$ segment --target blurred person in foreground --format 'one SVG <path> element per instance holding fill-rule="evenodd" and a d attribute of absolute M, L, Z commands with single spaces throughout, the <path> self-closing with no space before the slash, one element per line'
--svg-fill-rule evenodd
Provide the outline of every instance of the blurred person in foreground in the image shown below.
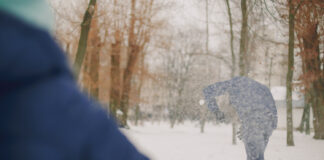
<path fill-rule="evenodd" d="M 147 158 L 138 152 L 135 148 L 118 129 L 115 124 L 98 105 L 91 101 L 84 95 L 79 90 L 68 66 L 65 57 L 60 49 L 49 34 L 50 27 L 52 26 L 50 19 L 50 12 L 45 0 L 0 0 L 0 160 L 108 160 L 146 160 Z"/>

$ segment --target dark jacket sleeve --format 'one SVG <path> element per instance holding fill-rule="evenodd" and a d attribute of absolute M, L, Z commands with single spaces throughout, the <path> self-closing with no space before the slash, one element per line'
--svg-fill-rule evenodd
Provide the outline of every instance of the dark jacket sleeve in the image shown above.
<path fill-rule="evenodd" d="M 218 82 L 208 86 L 203 89 L 203 91 L 206 103 L 207 103 L 208 107 L 211 111 L 219 111 L 218 105 L 217 105 L 215 97 L 218 96 L 223 95 L 227 90 L 230 86 L 230 82 L 229 81 L 225 81 L 223 82 Z"/>
<path fill-rule="evenodd" d="M 135 148 L 127 139 L 117 128 L 115 124 L 112 120 L 106 118 L 105 114 L 98 114 L 97 120 L 95 124 L 88 137 L 87 141 L 86 150 L 87 150 L 86 155 L 87 159 L 100 160 L 112 159 L 117 160 L 147 160 L 149 159 L 138 152 Z"/>
<path fill-rule="evenodd" d="M 80 122 L 84 127 L 86 134 L 84 141 L 84 155 L 83 157 L 88 160 L 105 160 L 109 159 L 118 160 L 148 160 L 148 158 L 141 154 L 136 149 L 129 141 L 119 130 L 115 123 L 98 104 L 93 102 L 83 95 L 76 88 L 72 94 L 73 94 L 68 103 L 73 105 L 79 107 L 79 110 L 83 110 L 82 116 Z"/>
<path fill-rule="evenodd" d="M 220 111 L 216 101 L 216 98 L 214 97 L 222 95 L 227 91 L 231 84 L 230 81 L 225 81 L 223 82 L 218 82 L 208 86 L 207 87 L 203 89 L 203 93 L 205 98 L 205 100 L 210 111 L 211 111 L 216 114 L 217 119 L 220 120 L 224 120 L 224 113 L 223 113 Z"/>

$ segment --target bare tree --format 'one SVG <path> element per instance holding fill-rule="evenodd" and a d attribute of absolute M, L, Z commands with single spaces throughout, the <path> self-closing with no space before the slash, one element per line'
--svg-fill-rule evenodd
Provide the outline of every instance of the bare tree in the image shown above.
<path fill-rule="evenodd" d="M 164 55 L 164 59 L 165 77 L 165 86 L 167 90 L 168 99 L 167 103 L 170 123 L 172 129 L 176 123 L 181 123 L 185 119 L 186 113 L 190 109 L 188 104 L 192 103 L 192 96 L 195 94 L 190 91 L 188 95 L 188 90 L 193 84 L 188 83 L 193 75 L 192 68 L 194 64 L 195 54 L 203 54 L 203 49 L 198 37 L 196 30 L 190 30 L 188 31 L 179 31 L 176 35 L 172 41 L 174 45 L 169 48 Z M 198 99 L 195 103 L 198 105 Z"/>
<path fill-rule="evenodd" d="M 324 98 L 323 94 L 324 90 L 324 78 L 323 63 L 324 65 L 323 56 L 323 47 L 320 46 L 324 32 L 323 16 L 324 14 L 324 2 L 315 0 L 313 1 L 299 1 L 298 6 L 298 10 L 295 15 L 296 33 L 298 41 L 298 46 L 300 50 L 299 54 L 303 63 L 302 68 L 303 74 L 300 76 L 301 84 L 305 90 L 305 106 L 303 115 L 301 123 L 299 129 L 303 130 L 304 124 L 306 127 L 306 133 L 310 133 L 309 128 L 310 106 L 313 110 L 314 120 L 313 119 L 315 133 L 314 138 L 317 139 L 324 139 Z"/>
<path fill-rule="evenodd" d="M 121 94 L 121 98 L 120 107 L 123 114 L 120 122 L 122 126 L 127 126 L 127 119 L 128 115 L 129 101 L 131 89 L 131 81 L 134 73 L 134 69 L 137 62 L 140 54 L 142 54 L 150 40 L 150 37 L 153 25 L 151 23 L 151 19 L 153 15 L 153 8 L 154 0 L 146 1 L 142 0 L 136 1 L 138 0 L 131 0 L 131 7 L 128 32 L 128 43 L 126 63 L 126 67 L 123 73 L 123 85 Z M 144 7 L 140 9 L 136 9 L 136 3 L 139 2 L 139 6 Z M 136 25 L 137 22 L 140 25 Z"/>
<path fill-rule="evenodd" d="M 75 69 L 75 73 L 76 77 L 78 77 L 80 72 L 81 67 L 83 63 L 83 62 L 86 52 L 88 38 L 88 34 L 90 30 L 91 23 L 93 15 L 94 15 L 96 3 L 96 0 L 90 0 L 86 12 L 85 12 L 83 20 L 81 24 L 81 31 L 78 48 L 74 65 Z"/>
<path fill-rule="evenodd" d="M 288 0 L 289 12 L 289 16 L 288 14 L 289 22 L 289 31 L 288 58 L 288 67 L 286 85 L 286 93 L 287 113 L 287 145 L 290 146 L 294 146 L 293 131 L 293 127 L 292 100 L 292 80 L 293 76 L 294 56 L 294 43 L 295 39 L 294 35 L 295 27 L 295 17 L 296 7 L 292 0 Z"/>

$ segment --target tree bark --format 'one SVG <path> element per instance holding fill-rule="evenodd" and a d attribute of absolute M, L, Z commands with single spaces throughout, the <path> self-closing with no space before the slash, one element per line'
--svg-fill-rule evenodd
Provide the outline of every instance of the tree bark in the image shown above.
<path fill-rule="evenodd" d="M 229 17 L 230 35 L 230 47 L 232 59 L 231 77 L 234 77 L 235 76 L 236 66 L 236 59 L 234 51 L 234 36 L 233 29 L 232 16 L 229 0 L 225 0 L 227 8 L 227 12 Z"/>
<path fill-rule="evenodd" d="M 83 76 L 81 80 L 82 80 L 83 88 L 91 97 L 97 100 L 99 100 L 99 67 L 100 69 L 99 62 L 100 54 L 100 49 L 102 45 L 100 41 L 99 32 L 99 28 L 98 30 L 97 23 L 98 23 L 96 18 L 93 18 L 91 22 L 91 29 L 89 32 L 88 39 L 88 43 L 89 47 L 87 47 L 83 64 Z M 94 12 L 96 12 L 96 7 L 95 5 Z"/>
<path fill-rule="evenodd" d="M 201 117 L 200 122 L 200 132 L 203 133 L 204 133 L 204 131 L 206 120 L 205 116 L 203 117 Z"/>
<path fill-rule="evenodd" d="M 246 76 L 246 68 L 247 50 L 248 32 L 248 17 L 247 4 L 247 0 L 241 0 L 241 4 L 242 20 L 241 31 L 240 44 L 239 61 L 240 72 L 240 76 Z"/>
<path fill-rule="evenodd" d="M 294 54 L 294 30 L 295 24 L 294 11 L 294 6 L 291 2 L 291 0 L 289 2 L 289 32 L 288 61 L 288 68 L 286 80 L 286 97 L 287 117 L 287 145 L 290 146 L 294 146 L 293 131 L 293 123 L 292 104 L 292 82 L 293 78 Z"/>
<path fill-rule="evenodd" d="M 115 43 L 112 43 L 111 46 L 112 50 L 111 55 L 111 82 L 110 93 L 109 110 L 110 114 L 115 118 L 117 118 L 117 109 L 121 108 L 120 107 L 121 87 L 121 73 L 120 64 L 121 44 L 122 43 L 121 38 L 121 33 L 118 29 L 115 33 L 114 38 L 115 36 Z"/>
<path fill-rule="evenodd" d="M 92 22 L 92 28 L 93 28 L 90 32 L 89 37 L 90 43 L 90 47 L 89 47 L 87 52 L 88 52 L 90 58 L 89 71 L 90 85 L 90 89 L 89 87 L 90 94 L 94 99 L 99 100 L 99 76 L 100 62 L 99 64 L 100 56 L 100 52 L 101 44 L 99 34 L 99 30 L 97 26 L 97 19 L 93 19 Z M 96 9 L 98 7 L 95 7 L 95 11 Z"/>
<path fill-rule="evenodd" d="M 139 121 L 141 118 L 141 113 L 139 104 L 137 104 L 135 108 L 135 126 L 137 126 Z"/>
<path fill-rule="evenodd" d="M 231 74 L 232 79 L 235 75 L 236 67 L 236 58 L 234 52 L 234 48 L 233 44 L 234 42 L 233 25 L 232 20 L 232 16 L 229 0 L 225 0 L 227 8 L 228 17 L 229 17 L 230 34 L 230 47 L 232 59 Z M 232 123 L 232 143 L 233 145 L 237 144 L 236 141 L 237 141 L 236 137 L 237 133 L 236 128 L 236 123 Z"/>
<path fill-rule="evenodd" d="M 210 0 L 205 0 L 205 10 L 206 26 L 206 39 L 205 46 L 206 54 L 210 53 L 209 52 L 209 5 L 208 7 L 209 3 L 208 1 Z"/>
<path fill-rule="evenodd" d="M 144 81 L 144 77 L 145 61 L 144 63 L 145 58 L 145 54 L 141 54 L 140 57 L 139 63 L 138 64 L 139 72 L 137 72 L 138 80 L 139 81 L 137 86 L 133 88 L 137 89 L 136 90 L 136 96 L 135 113 L 135 123 L 136 127 L 138 125 L 138 121 L 142 118 L 141 115 L 140 105 L 139 105 L 141 97 L 141 91 Z"/>
<path fill-rule="evenodd" d="M 298 5 L 299 10 L 296 14 L 296 23 L 297 33 L 299 42 L 300 54 L 302 59 L 303 75 L 300 77 L 303 81 L 307 96 L 307 102 L 311 105 L 313 113 L 313 122 L 315 134 L 314 137 L 316 139 L 324 139 L 324 71 L 322 67 L 324 63 L 324 58 L 322 53 L 320 52 L 321 38 L 323 32 L 323 28 L 319 26 L 321 26 L 321 22 L 323 15 L 323 11 L 321 7 L 322 6 L 321 1 L 301 1 Z M 307 115 L 306 112 L 308 110 L 305 110 L 305 115 Z"/>
<path fill-rule="evenodd" d="M 301 122 L 298 128 L 298 129 L 300 132 L 304 132 L 305 131 L 308 136 L 310 133 L 310 108 L 311 104 L 310 100 L 309 93 L 305 93 L 304 96 L 305 97 L 304 100 L 304 106 L 302 118 Z"/>
<path fill-rule="evenodd" d="M 323 90 L 321 91 L 319 91 L 315 89 L 314 88 L 314 92 L 315 94 L 313 98 L 313 112 L 314 118 L 313 122 L 314 126 L 314 133 L 315 131 L 314 139 L 324 139 L 324 95 Z M 316 82 L 319 83 L 323 83 L 323 81 L 321 82 Z"/>
<path fill-rule="evenodd" d="M 123 79 L 123 88 L 122 88 L 120 108 L 123 113 L 121 120 L 121 126 L 123 127 L 127 127 L 128 110 L 129 104 L 129 96 L 131 89 L 131 80 L 133 73 L 134 67 L 138 58 L 139 52 L 139 47 L 136 43 L 136 39 L 134 28 L 135 30 L 135 24 L 136 20 L 135 13 L 135 8 L 136 0 L 131 0 L 131 12 L 130 23 L 128 39 L 128 49 L 127 53 L 128 57 L 126 68 L 124 72 Z"/>
<path fill-rule="evenodd" d="M 81 24 L 81 30 L 80 37 L 78 45 L 78 47 L 74 64 L 75 74 L 75 75 L 78 79 L 79 73 L 80 75 L 80 70 L 83 63 L 86 52 L 88 37 L 88 35 L 91 25 L 92 18 L 95 12 L 96 0 L 90 0 L 88 6 L 88 7 L 84 15 L 83 20 Z"/>
<path fill-rule="evenodd" d="M 311 91 L 312 103 L 314 119 L 313 121 L 315 134 L 313 139 L 324 139 L 324 80 L 322 76 L 319 76 L 314 82 L 313 80 Z M 319 36 L 317 31 L 318 25 L 316 25 L 312 28 L 313 30 L 309 32 L 310 34 L 308 38 L 304 38 L 304 42 L 305 50 L 308 51 L 315 51 L 312 53 L 307 53 L 309 54 L 313 54 L 309 60 L 308 66 L 307 70 L 318 74 L 323 74 L 324 70 L 320 68 L 322 64 L 323 66 L 323 57 L 321 61 L 321 59 L 319 41 L 320 36 Z"/>
<path fill-rule="evenodd" d="M 273 57 L 271 57 L 270 60 L 270 65 L 268 77 L 268 85 L 270 89 L 271 87 L 271 81 L 272 75 L 273 61 Z"/>
<path fill-rule="evenodd" d="M 323 95 L 324 89 L 323 76 L 321 76 L 323 69 L 320 68 L 323 63 L 321 59 L 319 41 L 320 43 L 320 37 L 318 33 L 318 23 L 308 24 L 304 30 L 298 32 L 302 39 L 301 43 L 304 45 L 300 45 L 302 51 L 303 69 L 304 74 L 306 77 L 306 86 L 311 86 L 306 89 L 307 97 L 307 103 L 309 103 L 313 109 L 313 113 L 314 119 L 313 118 L 314 130 L 315 133 L 314 138 L 317 139 L 324 139 L 324 108 L 323 99 L 324 99 Z M 305 108 L 305 116 L 303 116 L 303 121 L 307 121 L 307 110 L 309 113 L 309 109 Z M 299 129 L 303 129 L 302 123 Z"/>
<path fill-rule="evenodd" d="M 234 121 L 232 124 L 232 144 L 235 145 L 237 144 L 237 137 L 236 139 L 237 131 L 237 125 Z"/>

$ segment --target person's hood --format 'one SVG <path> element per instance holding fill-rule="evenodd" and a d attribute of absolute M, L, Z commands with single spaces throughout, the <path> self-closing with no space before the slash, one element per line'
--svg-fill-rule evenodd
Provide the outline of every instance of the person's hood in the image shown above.
<path fill-rule="evenodd" d="M 30 83 L 36 80 L 43 79 L 56 74 L 62 73 L 66 73 L 70 74 L 70 72 L 63 53 L 47 31 L 35 27 L 9 14 L 0 11 L 0 93 L 22 85 L 26 83 Z"/>
<path fill-rule="evenodd" d="M 54 18 L 51 9 L 48 4 L 46 0 L 0 0 L 0 10 L 7 13 L 11 14 L 24 21 L 27 23 L 48 31 L 52 31 L 54 22 Z"/>

